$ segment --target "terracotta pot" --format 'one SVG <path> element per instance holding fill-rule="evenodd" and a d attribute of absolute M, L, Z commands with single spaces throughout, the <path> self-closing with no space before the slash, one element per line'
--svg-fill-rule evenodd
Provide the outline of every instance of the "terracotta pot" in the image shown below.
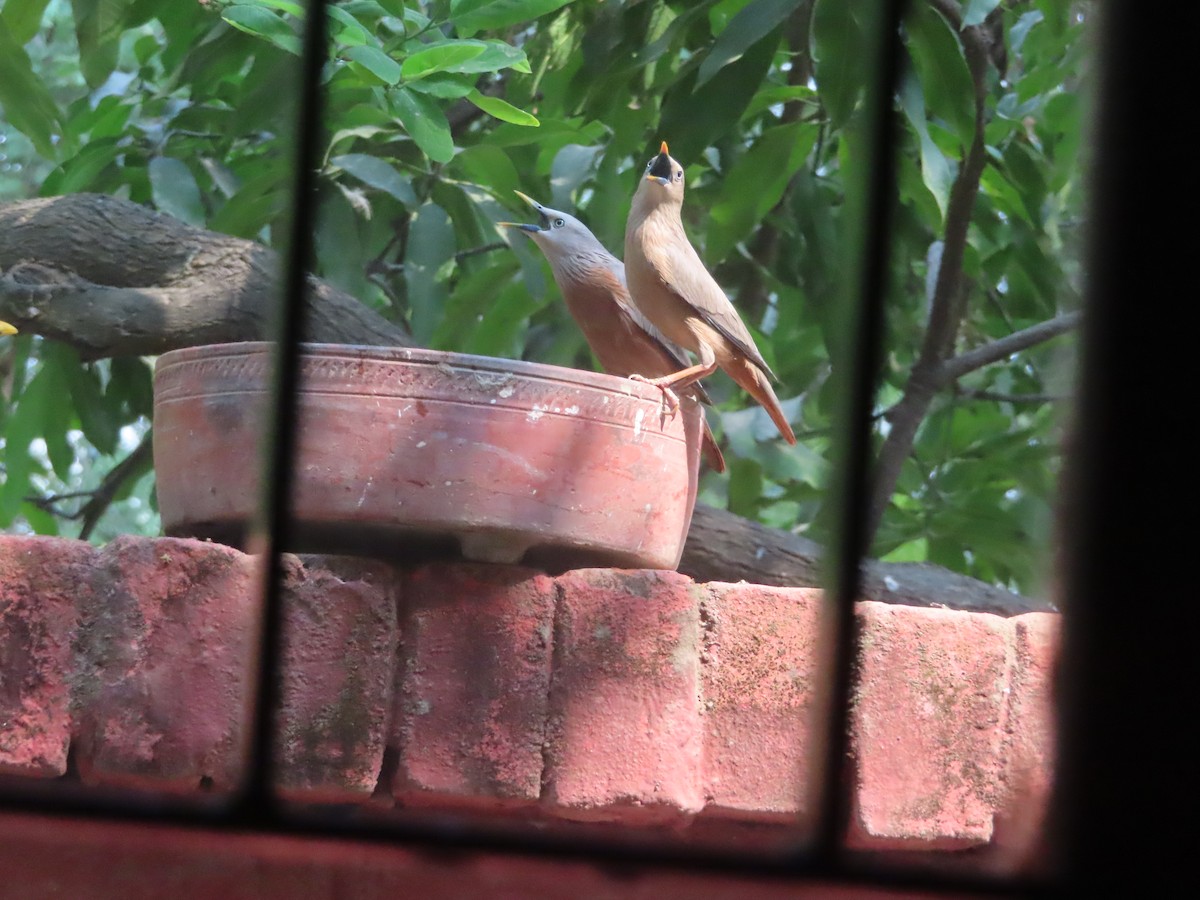
<path fill-rule="evenodd" d="M 695 500 L 702 410 L 685 400 L 677 417 L 660 426 L 658 389 L 626 379 L 534 363 L 423 350 L 316 344 L 303 347 L 294 510 L 298 550 L 409 558 L 462 554 L 469 559 L 529 563 L 556 570 L 586 565 L 674 568 L 679 560 Z M 270 344 L 241 343 L 190 348 L 161 355 L 155 369 L 154 450 L 159 504 L 165 532 L 241 543 L 259 502 L 260 444 L 265 428 L 270 372 Z"/>

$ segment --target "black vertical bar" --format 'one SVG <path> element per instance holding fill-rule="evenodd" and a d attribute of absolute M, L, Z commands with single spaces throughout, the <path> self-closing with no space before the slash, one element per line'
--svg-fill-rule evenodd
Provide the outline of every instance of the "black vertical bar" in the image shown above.
<path fill-rule="evenodd" d="M 872 416 L 881 361 L 892 212 L 895 200 L 897 134 L 894 101 L 899 85 L 901 52 L 900 29 L 906 0 L 884 0 L 875 12 L 874 45 L 863 49 L 868 59 L 875 61 L 864 104 L 868 176 L 862 208 L 861 274 L 855 288 L 845 292 L 856 304 L 853 336 L 842 362 L 848 367 L 848 406 L 842 422 L 844 456 L 835 490 L 842 511 L 834 544 L 832 578 L 821 616 L 821 645 L 824 694 L 815 705 L 824 719 L 813 717 L 813 734 L 822 735 L 823 743 L 815 745 L 813 807 L 816 819 L 811 851 L 827 864 L 837 856 L 849 817 L 847 766 L 854 648 L 854 602 L 861 588 L 861 560 L 867 554 L 872 460 Z"/>
<path fill-rule="evenodd" d="M 314 256 L 314 229 L 316 213 L 316 172 L 323 119 L 322 73 L 327 55 L 326 0 L 308 0 L 303 29 L 294 167 L 294 189 L 283 282 L 284 290 L 279 307 L 274 358 L 273 411 L 265 456 L 263 544 L 262 548 L 266 567 L 253 738 L 248 780 L 235 816 L 251 821 L 271 820 L 274 810 L 274 720 L 278 704 L 282 614 L 282 577 L 281 552 L 289 546 L 292 532 L 292 495 L 297 422 L 300 343 L 304 340 L 308 278 Z"/>
<path fill-rule="evenodd" d="M 1184 323 L 1194 315 L 1197 295 L 1197 230 L 1193 214 L 1200 202 L 1195 143 L 1180 130 L 1196 108 L 1191 81 L 1172 77 L 1163 64 L 1194 58 L 1198 13 L 1191 4 L 1156 13 L 1142 4 L 1114 2 L 1082 8 L 1100 19 L 1100 76 L 1094 99 L 1096 164 L 1091 186 L 1079 418 L 1068 433 L 1067 506 L 1064 521 L 1065 613 L 1058 702 L 1060 733 L 1053 820 L 1061 837 L 1064 874 L 1078 895 L 1173 896 L 1195 879 L 1194 826 L 1189 828 L 1199 754 L 1195 718 L 1198 651 L 1197 529 L 1194 484 L 1196 479 L 1195 330 Z"/>

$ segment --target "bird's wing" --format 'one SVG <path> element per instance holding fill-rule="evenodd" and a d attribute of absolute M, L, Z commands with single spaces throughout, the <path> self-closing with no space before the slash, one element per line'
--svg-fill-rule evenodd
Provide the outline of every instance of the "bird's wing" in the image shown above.
<path fill-rule="evenodd" d="M 718 331 L 771 379 L 778 380 L 758 350 L 753 339 L 733 305 L 704 265 L 686 237 L 681 234 L 680 239 L 654 248 L 653 253 L 655 266 L 664 283 L 701 315 L 706 322 Z"/>
<path fill-rule="evenodd" d="M 611 275 L 622 287 L 622 291 L 613 291 L 612 295 L 616 300 L 622 311 L 631 322 L 633 326 L 642 330 L 656 343 L 664 354 L 677 365 L 677 370 L 681 370 L 691 365 L 691 361 L 684 350 L 665 336 L 633 303 L 628 292 L 624 264 L 610 255 L 607 264 Z M 697 395 L 704 404 L 711 405 L 711 398 L 703 386 L 697 382 L 693 386 Z"/>

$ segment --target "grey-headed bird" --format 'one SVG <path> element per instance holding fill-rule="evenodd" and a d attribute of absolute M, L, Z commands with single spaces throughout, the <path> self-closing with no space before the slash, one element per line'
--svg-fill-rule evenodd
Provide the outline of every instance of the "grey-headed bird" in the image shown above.
<path fill-rule="evenodd" d="M 659 154 L 650 161 L 634 195 L 625 233 L 625 269 L 633 302 L 665 337 L 699 356 L 699 363 L 651 381 L 661 387 L 679 389 L 713 373 L 719 365 L 766 410 L 782 435 L 792 445 L 797 441 L 770 383 L 774 376 L 731 302 L 703 264 L 683 229 L 681 214 L 684 192 L 684 170 L 671 156 L 664 140 Z"/>
<path fill-rule="evenodd" d="M 520 229 L 531 237 L 547 258 L 560 291 L 569 310 L 603 369 L 610 374 L 623 377 L 642 376 L 642 381 L 672 374 L 688 364 L 686 354 L 662 335 L 631 302 L 623 263 L 611 254 L 582 222 L 567 213 L 548 208 L 522 193 L 516 193 L 538 212 L 539 224 L 498 223 Z M 724 459 L 708 424 L 704 422 L 701 448 L 710 467 L 719 473 L 725 470 Z M 685 395 L 705 404 L 711 401 L 700 385 L 694 383 Z"/>

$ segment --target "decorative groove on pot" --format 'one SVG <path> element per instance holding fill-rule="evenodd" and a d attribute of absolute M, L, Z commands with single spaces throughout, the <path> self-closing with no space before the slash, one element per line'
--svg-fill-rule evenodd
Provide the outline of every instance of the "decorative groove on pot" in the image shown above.
<path fill-rule="evenodd" d="M 702 409 L 686 401 L 675 418 L 661 423 L 659 390 L 624 379 L 533 363 L 415 349 L 304 345 L 302 360 L 295 509 L 299 549 L 405 557 L 453 554 L 454 545 L 468 558 L 499 562 L 535 561 L 549 568 L 594 565 L 672 568 L 678 563 L 695 499 Z M 251 343 L 190 348 L 161 355 L 155 373 L 155 452 L 160 507 L 166 532 L 237 541 L 254 511 L 257 495 L 259 450 L 270 383 L 270 344 Z"/>

